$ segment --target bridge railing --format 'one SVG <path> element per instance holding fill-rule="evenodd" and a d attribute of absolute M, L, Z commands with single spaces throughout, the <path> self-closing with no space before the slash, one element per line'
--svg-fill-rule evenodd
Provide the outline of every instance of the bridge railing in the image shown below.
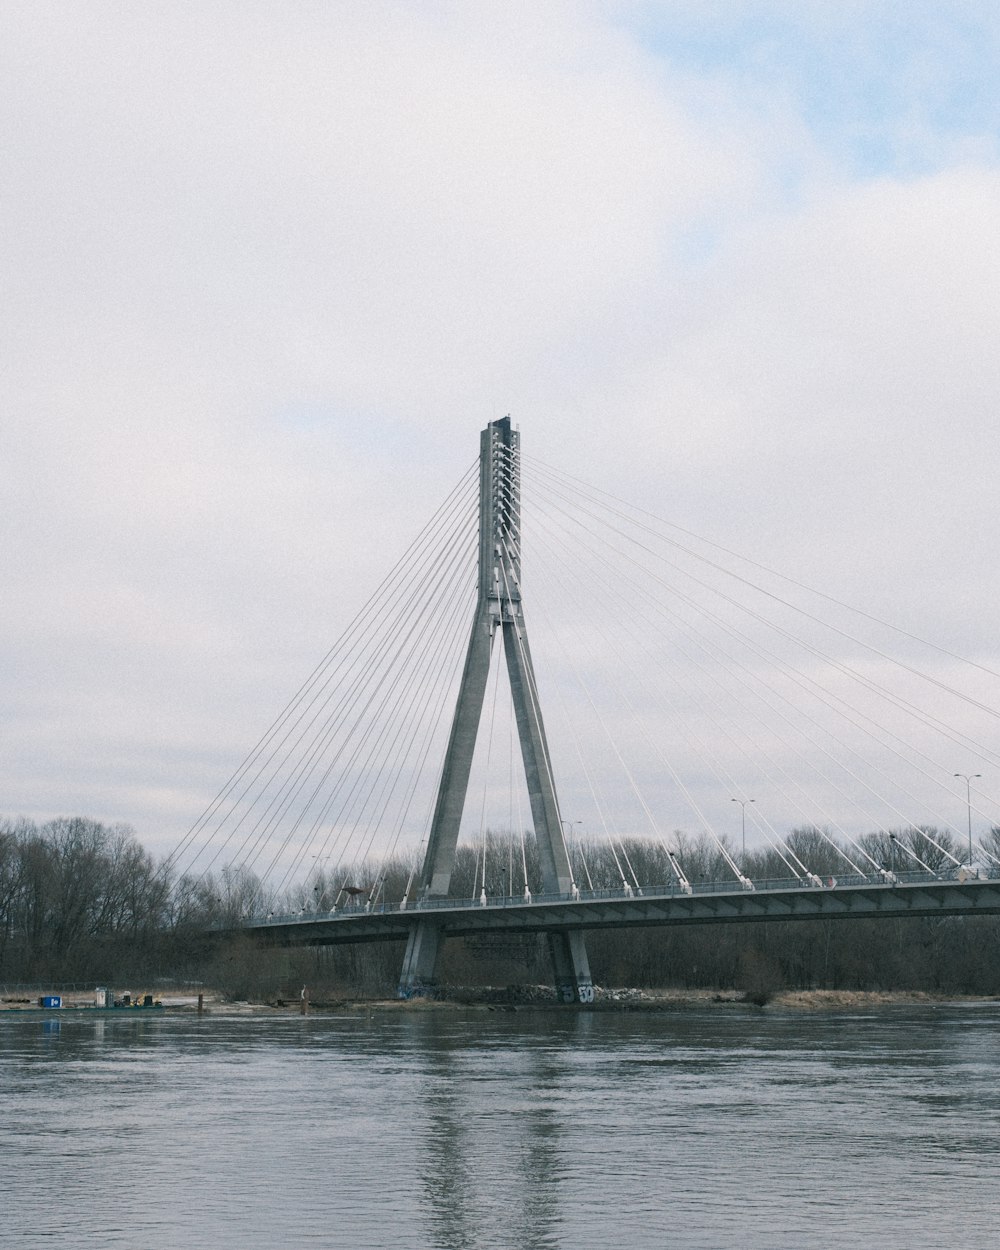
<path fill-rule="evenodd" d="M 358 918 L 362 916 L 480 908 L 508 909 L 583 902 L 621 901 L 630 897 L 666 899 L 709 894 L 746 894 L 747 888 L 732 880 L 710 881 L 693 880 L 687 889 L 674 882 L 635 887 L 556 893 L 535 893 L 528 898 L 518 895 L 488 895 L 475 898 L 433 898 L 395 903 L 387 902 L 369 903 L 353 902 L 329 911 L 313 910 L 246 918 L 252 927 L 309 923 L 324 919 Z M 826 875 L 807 881 L 797 878 L 765 879 L 754 881 L 752 890 L 771 893 L 812 888 L 827 890 L 872 887 L 890 888 L 896 885 L 927 884 L 955 879 L 955 873 L 938 874 L 922 871 L 899 873 L 883 871 L 877 874 Z"/>

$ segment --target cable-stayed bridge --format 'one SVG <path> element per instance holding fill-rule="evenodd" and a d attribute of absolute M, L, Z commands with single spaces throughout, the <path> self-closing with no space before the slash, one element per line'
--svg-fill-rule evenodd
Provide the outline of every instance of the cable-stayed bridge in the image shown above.
<path fill-rule="evenodd" d="M 506 417 L 483 430 L 479 458 L 199 820 L 172 858 L 193 888 L 216 896 L 230 919 L 269 941 L 287 943 L 406 939 L 401 994 L 432 986 L 442 939 L 483 930 L 546 933 L 562 996 L 587 1001 L 593 995 L 584 933 L 594 927 L 864 916 L 990 914 L 1000 911 L 1000 838 L 981 785 L 1000 758 L 992 748 L 1000 674 L 864 613 L 545 466 L 522 464 L 519 435 Z M 528 615 L 544 642 L 537 666 L 529 642 Z M 991 832 L 973 842 L 973 816 Z"/>

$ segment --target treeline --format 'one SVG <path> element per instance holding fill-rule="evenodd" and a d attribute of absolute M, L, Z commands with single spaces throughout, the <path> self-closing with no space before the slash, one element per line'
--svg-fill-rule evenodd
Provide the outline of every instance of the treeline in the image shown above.
<path fill-rule="evenodd" d="M 74 817 L 39 825 L 27 820 L 0 820 L 0 984 L 90 982 L 151 987 L 172 981 L 202 981 L 234 995 L 266 998 L 294 992 L 303 983 L 337 994 L 393 994 L 403 947 L 374 944 L 303 951 L 262 951 L 248 937 L 221 943 L 210 933 L 266 911 L 320 912 L 349 904 L 396 905 L 413 887 L 415 863 L 400 859 L 386 866 L 319 871 L 280 897 L 269 896 L 253 873 L 231 867 L 199 878 L 178 877 L 145 850 L 131 829 Z M 806 922 L 592 931 L 586 936 L 595 982 L 610 986 L 712 988 L 766 994 L 779 988 L 898 989 L 991 994 L 1000 992 L 1000 917 Z M 507 985 L 550 980 L 545 938 L 484 935 L 445 943 L 439 972 L 444 985 Z M 460 846 L 453 876 L 452 895 L 523 898 L 525 877 L 533 895 L 542 889 L 535 840 L 490 833 L 483 848 Z M 620 891 L 667 884 L 673 871 L 662 845 L 629 838 L 614 844 L 591 841 L 572 845 L 573 872 L 581 889 Z M 824 879 L 852 873 L 835 840 L 816 828 L 792 832 L 783 851 L 727 852 L 752 880 L 787 879 L 799 863 Z M 945 830 L 911 830 L 862 838 L 863 848 L 880 869 L 902 873 L 923 864 L 943 874 L 968 855 Z M 733 879 L 733 870 L 713 839 L 678 834 L 670 841 L 682 871 L 691 883 Z M 1000 857 L 1000 829 L 990 830 L 980 849 Z M 860 853 L 844 848 L 856 863 Z"/>
<path fill-rule="evenodd" d="M 0 820 L 0 984 L 49 981 L 62 984 L 89 981 L 115 984 L 202 975 L 213 956 L 205 935 L 211 925 L 225 919 L 229 891 L 223 881 L 177 879 L 143 847 L 131 828 L 78 817 L 58 819 L 39 825 L 27 819 Z"/>

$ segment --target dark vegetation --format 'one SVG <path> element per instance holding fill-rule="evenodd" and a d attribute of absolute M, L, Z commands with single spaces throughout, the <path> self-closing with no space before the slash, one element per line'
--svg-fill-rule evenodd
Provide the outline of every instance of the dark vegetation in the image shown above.
<path fill-rule="evenodd" d="M 230 869 L 203 878 L 177 877 L 150 856 L 129 828 L 76 817 L 38 825 L 26 820 L 0 820 L 0 984 L 102 984 L 151 987 L 181 982 L 202 982 L 235 997 L 266 999 L 294 995 L 307 983 L 314 997 L 394 994 L 403 950 L 400 944 L 372 944 L 301 951 L 262 951 L 248 936 L 223 942 L 209 934 L 212 926 L 237 926 L 244 915 L 263 910 L 329 910 L 349 883 L 393 904 L 405 893 L 412 865 L 398 861 L 379 873 L 356 870 L 353 882 L 320 873 L 282 899 L 266 898 L 252 873 Z M 808 922 L 595 931 L 586 936 L 595 982 L 608 986 L 738 989 L 761 1003 L 778 989 L 916 990 L 943 993 L 1000 994 L 1000 918 L 973 918 Z M 439 972 L 444 986 L 545 984 L 551 976 L 544 937 L 485 936 L 446 943 Z M 670 879 L 664 852 L 654 844 L 629 838 L 615 856 L 607 844 L 585 844 L 575 866 L 580 886 L 621 890 L 623 877 L 654 886 Z M 524 891 L 519 849 L 504 835 L 489 835 L 485 886 L 490 896 Z M 867 837 L 866 848 L 878 862 L 904 870 L 902 846 L 910 846 L 932 870 L 947 872 L 950 861 L 914 831 Z M 732 879 L 731 871 L 711 841 L 679 834 L 674 839 L 682 869 L 691 881 Z M 788 842 L 805 865 L 821 876 L 845 874 L 846 863 L 816 829 L 793 832 Z M 460 847 L 451 893 L 469 898 L 480 893 L 483 868 L 475 847 Z M 789 877 L 788 868 L 773 851 L 747 855 L 746 872 L 755 880 Z M 529 885 L 538 891 L 537 858 L 527 846 Z M 1000 853 L 1000 829 L 992 829 L 983 842 L 994 855 Z M 959 854 L 947 832 L 931 831 L 940 846 Z"/>

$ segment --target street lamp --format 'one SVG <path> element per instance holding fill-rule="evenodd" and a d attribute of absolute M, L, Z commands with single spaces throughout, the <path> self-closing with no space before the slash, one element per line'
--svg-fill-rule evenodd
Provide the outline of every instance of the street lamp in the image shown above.
<path fill-rule="evenodd" d="M 954 777 L 966 780 L 967 788 L 968 839 L 969 843 L 969 866 L 971 870 L 973 859 L 972 829 L 971 822 L 971 780 L 980 778 L 982 774 L 975 774 L 969 775 L 955 772 Z"/>
<path fill-rule="evenodd" d="M 745 873 L 746 869 L 745 856 L 745 813 L 747 803 L 755 803 L 755 799 L 746 799 L 732 798 L 731 801 L 741 804 L 741 843 L 742 847 L 741 860 L 741 871 Z"/>
<path fill-rule="evenodd" d="M 568 826 L 570 830 L 566 833 L 567 845 L 567 852 L 569 863 L 571 876 L 575 886 L 575 873 L 572 863 L 572 849 L 571 845 L 572 837 L 572 829 L 574 825 L 580 826 L 584 823 L 582 820 L 570 821 L 560 818 L 560 824 L 565 827 Z M 583 861 L 585 872 L 589 880 L 589 871 L 587 868 L 585 859 Z M 592 891 L 592 882 L 590 886 Z"/>
<path fill-rule="evenodd" d="M 568 855 L 571 855 L 571 851 L 572 829 L 574 825 L 581 825 L 584 823 L 582 820 L 570 821 L 560 818 L 560 823 L 565 829 L 568 825 L 568 830 L 566 831 L 567 849 Z M 570 862 L 571 872 L 572 870 L 572 865 Z"/>

